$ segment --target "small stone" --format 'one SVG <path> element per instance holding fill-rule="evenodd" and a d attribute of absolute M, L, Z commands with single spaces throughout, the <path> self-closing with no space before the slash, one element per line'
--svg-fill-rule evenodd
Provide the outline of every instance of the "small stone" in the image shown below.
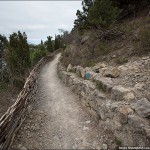
<path fill-rule="evenodd" d="M 121 106 L 119 109 L 119 113 L 117 115 L 118 121 L 122 124 L 126 124 L 128 120 L 127 116 L 130 114 L 133 114 L 133 110 L 128 106 Z"/>
<path fill-rule="evenodd" d="M 118 70 L 121 71 L 127 71 L 128 69 L 126 66 L 122 65 L 118 67 Z"/>
<path fill-rule="evenodd" d="M 148 56 L 146 57 L 142 57 L 142 60 L 146 60 L 150 58 Z"/>
<path fill-rule="evenodd" d="M 70 63 L 67 68 L 67 72 L 71 72 L 73 69 L 73 67 Z"/>
<path fill-rule="evenodd" d="M 145 90 L 143 89 L 144 85 L 144 84 L 137 83 L 134 87 L 138 90 Z"/>
<path fill-rule="evenodd" d="M 89 120 L 85 122 L 87 123 L 85 124 L 88 124 L 92 121 Z"/>
<path fill-rule="evenodd" d="M 100 66 L 100 68 L 104 68 L 108 66 L 104 63 L 102 63 L 98 66 Z"/>
<path fill-rule="evenodd" d="M 113 55 L 112 58 L 116 58 L 116 55 Z"/>
<path fill-rule="evenodd" d="M 135 74 L 136 78 L 138 76 L 141 76 L 141 74 Z"/>
<path fill-rule="evenodd" d="M 117 101 L 124 100 L 123 96 L 127 94 L 128 93 L 130 93 L 131 89 L 123 87 L 124 86 L 119 85 L 118 86 L 114 86 L 112 89 L 111 95 L 112 99 L 116 100 Z"/>
<path fill-rule="evenodd" d="M 84 132 L 85 130 L 89 130 L 89 128 L 85 126 L 83 128 Z"/>
<path fill-rule="evenodd" d="M 143 120 L 143 119 L 138 116 L 134 115 L 128 115 L 128 123 L 132 129 L 133 128 L 136 132 L 137 131 L 140 129 L 140 131 L 142 127 L 149 126 L 149 123 L 148 122 Z"/>
<path fill-rule="evenodd" d="M 26 130 L 27 128 L 25 125 L 24 129 Z"/>
<path fill-rule="evenodd" d="M 103 144 L 102 149 L 107 150 L 108 148 L 107 144 Z"/>
<path fill-rule="evenodd" d="M 80 78 L 81 76 L 81 70 L 82 70 L 84 69 L 80 66 L 76 66 L 76 73 Z"/>
<path fill-rule="evenodd" d="M 103 71 L 103 76 L 107 77 L 116 78 L 120 75 L 120 71 L 116 68 L 111 68 L 113 69 L 107 69 Z"/>
<path fill-rule="evenodd" d="M 135 103 L 131 105 L 134 110 L 135 108 L 135 110 L 138 114 L 140 117 L 147 118 L 150 116 L 150 103 L 146 98 L 142 98 L 144 99 L 139 100 Z"/>
<path fill-rule="evenodd" d="M 133 93 L 131 92 L 130 92 L 126 94 L 122 97 L 126 100 L 129 101 L 134 99 L 135 97 Z"/>
<path fill-rule="evenodd" d="M 93 68 L 95 72 L 99 73 L 101 71 L 99 69 L 105 68 L 107 65 L 104 63 L 100 63 L 96 64 Z"/>
<path fill-rule="evenodd" d="M 119 108 L 119 112 L 125 115 L 133 114 L 133 109 L 132 111 L 131 107 L 127 106 L 123 106 Z"/>
<path fill-rule="evenodd" d="M 111 78 L 101 77 L 96 76 L 96 77 L 93 78 L 93 82 L 94 81 L 101 86 L 98 88 L 102 88 L 102 90 L 104 90 L 106 92 L 111 90 L 113 86 L 113 83 Z"/>

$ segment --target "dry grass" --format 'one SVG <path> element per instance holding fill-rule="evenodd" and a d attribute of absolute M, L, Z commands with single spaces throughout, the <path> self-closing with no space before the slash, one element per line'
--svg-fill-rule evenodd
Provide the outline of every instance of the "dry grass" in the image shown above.
<path fill-rule="evenodd" d="M 147 55 L 147 52 L 150 52 L 150 21 L 150 16 L 148 16 L 149 9 L 140 12 L 134 17 L 127 18 L 127 19 L 112 26 L 112 28 L 117 27 L 117 29 L 124 33 L 123 34 L 123 35 L 118 36 L 109 40 L 101 40 L 97 38 L 95 32 L 100 33 L 97 31 L 93 32 L 93 30 L 89 31 L 91 30 L 86 31 L 83 35 L 78 35 L 78 40 L 72 42 L 71 46 L 67 47 L 63 54 L 63 58 L 62 60 L 66 67 L 71 63 L 73 65 L 80 65 L 84 67 L 87 66 L 92 66 L 96 63 L 102 61 L 107 61 L 108 63 L 121 65 L 127 62 L 133 57 L 140 57 L 144 55 Z M 89 35 L 89 39 L 81 45 L 81 40 L 88 35 Z M 111 56 L 116 55 L 115 59 Z"/>

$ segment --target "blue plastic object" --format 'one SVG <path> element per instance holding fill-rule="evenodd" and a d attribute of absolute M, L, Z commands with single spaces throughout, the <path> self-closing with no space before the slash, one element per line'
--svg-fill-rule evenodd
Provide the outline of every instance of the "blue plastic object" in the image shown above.
<path fill-rule="evenodd" d="M 85 79 L 90 79 L 91 75 L 88 71 L 86 74 L 85 72 Z"/>

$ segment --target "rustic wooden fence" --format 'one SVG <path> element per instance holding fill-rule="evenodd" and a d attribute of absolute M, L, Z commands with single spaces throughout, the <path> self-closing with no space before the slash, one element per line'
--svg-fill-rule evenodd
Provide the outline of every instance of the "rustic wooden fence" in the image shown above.
<path fill-rule="evenodd" d="M 29 76 L 26 80 L 25 84 L 22 90 L 18 96 L 17 100 L 15 102 L 12 106 L 8 108 L 7 112 L 0 118 L 0 149 L 9 149 L 12 143 L 15 136 L 15 134 L 18 130 L 25 119 L 27 115 L 30 111 L 32 107 L 32 105 L 31 105 L 34 101 L 34 96 L 36 93 L 37 84 L 36 83 L 38 75 L 38 72 L 40 69 L 46 62 L 51 60 L 53 56 L 51 55 L 49 56 L 41 59 L 35 67 L 34 67 Z"/>

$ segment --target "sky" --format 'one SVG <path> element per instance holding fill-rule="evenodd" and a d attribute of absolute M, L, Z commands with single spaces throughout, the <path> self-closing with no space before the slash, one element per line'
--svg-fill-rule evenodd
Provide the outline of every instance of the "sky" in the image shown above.
<path fill-rule="evenodd" d="M 73 23 L 76 18 L 76 13 L 77 9 L 81 9 L 81 1 L 0 1 L 0 34 L 4 35 L 7 37 L 14 32 L 20 31 L 22 32 L 26 32 L 28 38 L 28 42 L 36 44 L 40 43 L 41 40 L 45 41 L 47 38 L 47 36 L 51 36 L 54 38 L 56 34 L 60 34 L 58 30 L 59 29 L 64 29 L 70 32 L 73 27 Z"/>

